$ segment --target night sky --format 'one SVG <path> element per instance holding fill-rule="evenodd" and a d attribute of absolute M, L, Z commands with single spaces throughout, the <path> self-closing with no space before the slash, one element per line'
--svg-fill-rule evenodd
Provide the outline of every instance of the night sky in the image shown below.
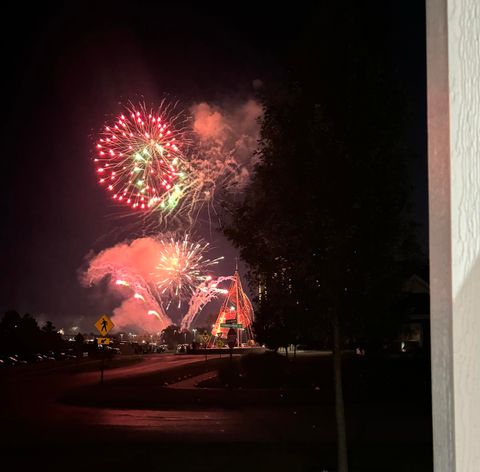
<path fill-rule="evenodd" d="M 178 1 L 166 6 L 161 2 L 119 2 L 71 2 L 63 6 L 20 6 L 4 16 L 2 64 L 5 78 L 3 105 L 3 136 L 0 255 L 0 310 L 15 309 L 22 313 L 29 312 L 42 320 L 51 319 L 57 326 L 67 328 L 78 323 L 86 332 L 105 306 L 78 282 L 78 272 L 89 252 L 102 250 L 126 238 L 131 228 L 112 216 L 116 209 L 97 182 L 91 159 L 95 134 L 108 116 L 118 111 L 118 103 L 138 99 L 155 102 L 166 96 L 178 99 L 187 107 L 196 102 L 220 103 L 228 99 L 244 100 L 254 94 L 253 81 L 258 78 L 265 83 L 282 77 L 284 60 L 295 47 L 316 12 L 308 3 L 295 2 L 273 8 L 260 7 L 258 2 L 241 2 L 220 7 L 198 2 L 194 6 Z M 404 84 L 404 94 L 413 113 L 407 135 L 417 153 L 412 168 L 412 198 L 415 218 L 423 225 L 419 233 L 419 241 L 426 248 L 427 195 L 426 190 L 425 36 L 423 2 L 387 2 L 390 6 L 379 10 L 369 21 L 383 23 L 388 35 L 378 40 L 390 50 L 391 61 Z M 226 257 L 218 274 L 228 274 L 234 267 L 235 250 L 218 234 L 212 244 Z"/>

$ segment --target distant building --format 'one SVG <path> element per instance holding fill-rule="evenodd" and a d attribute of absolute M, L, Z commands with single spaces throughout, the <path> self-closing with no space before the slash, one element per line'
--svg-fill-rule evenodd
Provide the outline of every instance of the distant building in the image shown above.
<path fill-rule="evenodd" d="M 408 321 L 405 324 L 401 340 L 409 343 L 417 343 L 420 348 L 430 349 L 430 295 L 429 284 L 423 278 L 414 273 L 404 284 L 403 289 L 404 297 L 402 301 L 402 309 L 407 316 Z"/>

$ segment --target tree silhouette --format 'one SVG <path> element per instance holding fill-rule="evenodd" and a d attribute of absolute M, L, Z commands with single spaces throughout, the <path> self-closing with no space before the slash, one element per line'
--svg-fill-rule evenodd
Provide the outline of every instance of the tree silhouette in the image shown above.
<path fill-rule="evenodd" d="M 18 347 L 18 340 L 20 339 L 21 325 L 22 320 L 21 316 L 15 310 L 10 310 L 5 313 L 0 322 L 0 351 L 4 354 L 10 354 L 14 353 L 16 347 Z"/>
<path fill-rule="evenodd" d="M 61 337 L 56 331 L 55 327 L 49 321 L 40 329 L 36 320 L 33 316 L 27 313 L 22 317 L 15 310 L 10 310 L 5 313 L 0 321 L 0 352 L 3 354 L 19 354 L 28 357 L 37 352 L 51 350 L 58 350 L 63 344 Z"/>
<path fill-rule="evenodd" d="M 42 331 L 45 333 L 56 333 L 56 329 L 52 322 L 48 320 L 42 328 Z"/>
<path fill-rule="evenodd" d="M 255 330 L 258 337 L 274 348 L 303 338 L 319 342 L 329 339 L 333 347 L 340 472 L 348 470 L 341 372 L 341 351 L 347 340 L 361 338 L 380 345 L 397 334 L 403 321 L 398 305 L 406 268 L 418 254 L 409 215 L 409 188 L 406 164 L 411 154 L 404 137 L 407 114 L 400 89 L 380 43 L 374 41 L 375 34 L 364 35 L 366 26 L 382 28 L 370 21 L 370 8 L 364 4 L 350 8 L 326 6 L 322 3 L 322 12 L 312 20 L 312 28 L 306 32 L 301 44 L 293 50 L 285 80 L 281 83 L 265 85 L 261 97 L 264 108 L 258 152 L 258 163 L 242 201 L 231 200 L 225 203 L 226 215 L 225 234 L 239 249 L 250 270 L 249 278 L 255 289 L 261 288 L 261 297 L 257 299 Z"/>
<path fill-rule="evenodd" d="M 176 349 L 178 344 L 184 343 L 185 335 L 181 330 L 180 326 L 174 325 L 170 325 L 162 331 L 163 338 L 169 349 Z"/>

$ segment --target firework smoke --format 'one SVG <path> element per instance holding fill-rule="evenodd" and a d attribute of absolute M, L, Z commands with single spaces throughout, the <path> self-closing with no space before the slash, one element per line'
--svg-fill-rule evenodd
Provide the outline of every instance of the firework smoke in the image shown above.
<path fill-rule="evenodd" d="M 162 295 L 166 295 L 169 300 L 167 308 L 172 300 L 178 299 L 178 308 L 180 308 L 182 300 L 189 299 L 196 290 L 199 285 L 212 278 L 207 272 L 211 267 L 219 262 L 223 257 L 217 258 L 212 260 L 204 257 L 204 254 L 209 245 L 208 243 L 196 242 L 190 242 L 187 235 L 180 241 L 170 237 L 170 240 L 161 240 L 160 253 L 158 259 L 158 263 L 155 267 L 155 271 L 152 275 L 156 276 L 156 284 Z"/>
<path fill-rule="evenodd" d="M 189 329 L 193 323 L 198 314 L 205 305 L 219 296 L 228 294 L 228 290 L 219 286 L 224 282 L 232 279 L 231 275 L 227 277 L 220 277 L 217 279 L 208 279 L 198 286 L 196 291 L 192 297 L 189 304 L 189 308 L 182 320 L 181 325 L 181 329 Z"/>
<path fill-rule="evenodd" d="M 159 213 L 160 223 L 166 223 L 168 219 L 178 219 L 180 228 L 191 227 L 195 225 L 202 209 L 206 209 L 206 220 L 210 221 L 211 215 L 216 213 L 215 204 L 216 196 L 224 192 L 236 193 L 242 191 L 249 180 L 254 163 L 255 151 L 259 134 L 259 119 L 263 112 L 261 106 L 253 99 L 239 105 L 221 107 L 203 102 L 191 106 L 192 122 L 192 144 L 188 157 L 184 163 L 185 177 L 178 187 L 177 198 L 169 210 L 164 208 Z"/>
<path fill-rule="evenodd" d="M 251 99 L 241 104 L 220 107 L 203 102 L 194 105 L 191 109 L 193 116 L 193 131 L 198 140 L 197 145 L 200 149 L 199 155 L 209 163 L 211 168 L 216 170 L 216 179 L 226 184 L 229 190 L 241 190 L 248 181 L 254 162 L 254 156 L 260 131 L 259 120 L 263 112 L 261 105 L 256 100 Z"/>
<path fill-rule="evenodd" d="M 122 243 L 102 251 L 90 258 L 88 268 L 82 275 L 82 283 L 88 287 L 96 285 L 106 279 L 110 293 L 122 299 L 121 305 L 113 310 L 113 320 L 117 328 L 121 329 L 133 325 L 149 332 L 157 332 L 174 323 L 166 312 L 173 300 L 179 308 L 182 302 L 188 301 L 189 307 L 187 314 L 192 321 L 203 306 L 220 293 L 216 282 L 208 272 L 221 258 L 211 260 L 204 257 L 209 243 L 189 242 L 187 234 L 183 239 L 145 237 Z"/>
<path fill-rule="evenodd" d="M 145 219 L 144 225 L 153 229 L 152 222 L 146 220 L 153 216 L 159 226 L 186 230 L 193 227 L 202 209 L 208 207 L 208 221 L 211 213 L 216 211 L 214 205 L 216 195 L 224 191 L 233 192 L 241 191 L 248 181 L 254 161 L 254 153 L 259 133 L 259 118 L 263 112 L 261 106 L 253 99 L 240 104 L 220 107 L 202 102 L 191 107 L 191 118 L 187 119 L 185 114 L 163 101 L 158 109 L 147 108 L 145 104 L 131 105 L 125 108 L 122 113 L 105 125 L 95 145 L 95 161 L 99 183 L 106 188 L 114 201 L 139 211 Z"/>
<path fill-rule="evenodd" d="M 170 318 L 165 312 L 160 297 L 150 274 L 154 271 L 159 248 L 158 242 L 152 238 L 140 238 L 129 243 L 125 242 L 104 250 L 90 259 L 88 268 L 82 276 L 82 283 L 86 286 L 94 286 L 106 279 L 108 283 L 108 288 L 111 293 L 122 299 L 121 305 L 113 310 L 113 321 L 118 329 L 130 326 L 135 326 L 150 332 L 158 332 L 173 323 Z M 159 316 L 150 316 L 148 311 L 155 311 Z"/>

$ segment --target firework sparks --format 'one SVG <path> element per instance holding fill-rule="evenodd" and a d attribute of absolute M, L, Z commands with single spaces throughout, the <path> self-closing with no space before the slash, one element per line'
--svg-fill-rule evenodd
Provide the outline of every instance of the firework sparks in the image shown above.
<path fill-rule="evenodd" d="M 113 312 L 115 325 L 120 328 L 125 326 L 134 325 L 146 330 L 158 331 L 173 323 L 166 311 L 174 301 L 179 308 L 184 301 L 188 303 L 188 317 L 193 320 L 206 303 L 223 292 L 218 286 L 219 281 L 212 278 L 211 269 L 223 258 L 210 259 L 205 256 L 210 244 L 200 241 L 191 242 L 188 235 L 181 238 L 170 235 L 163 235 L 163 239 L 150 237 L 137 239 L 130 242 L 125 242 L 104 250 L 90 260 L 89 266 L 83 276 L 83 283 L 87 286 L 97 285 L 103 280 L 107 280 L 109 288 L 116 296 L 120 295 L 123 301 Z"/>
<path fill-rule="evenodd" d="M 185 129 L 181 124 L 180 115 L 173 115 L 172 109 L 163 102 L 157 111 L 147 109 L 145 105 L 130 106 L 112 122 L 105 126 L 96 144 L 96 155 L 95 162 L 99 183 L 105 187 L 114 200 L 139 210 L 151 210 L 159 206 L 167 209 L 175 207 L 182 194 L 181 183 L 185 177 L 185 161 L 182 149 L 187 141 Z"/>
<path fill-rule="evenodd" d="M 192 108 L 190 117 L 175 112 L 175 107 L 163 101 L 157 110 L 149 109 L 144 105 L 128 105 L 120 115 L 106 124 L 95 144 L 95 164 L 99 182 L 111 196 L 112 200 L 129 209 L 139 210 L 144 226 L 156 231 L 159 224 L 172 230 L 188 231 L 196 222 L 201 212 L 210 221 L 216 195 L 224 191 L 233 192 L 243 188 L 250 174 L 254 146 L 258 129 L 257 119 L 262 110 L 256 102 L 249 101 L 237 111 L 220 112 L 217 108 L 202 103 Z M 212 279 L 211 270 L 223 257 L 209 259 L 205 256 L 209 243 L 190 242 L 188 235 L 182 238 L 170 234 L 158 237 L 144 237 L 106 249 L 92 259 L 83 279 L 86 285 L 94 285 L 107 278 L 110 288 L 115 295 L 121 294 L 123 301 L 114 311 L 116 325 L 120 327 L 130 324 L 157 331 L 160 325 L 165 327 L 172 323 L 166 312 L 173 302 L 180 308 L 182 303 L 188 301 L 188 310 L 181 325 L 188 327 L 207 302 L 227 292 L 217 286 L 220 282 L 229 278 Z"/>
<path fill-rule="evenodd" d="M 188 310 L 181 322 L 181 329 L 189 329 L 197 316 L 205 305 L 219 296 L 228 294 L 228 290 L 224 288 L 219 287 L 219 285 L 226 281 L 233 280 L 233 277 L 229 276 L 225 277 L 220 277 L 216 279 L 209 278 L 199 285 L 190 300 Z"/>
<path fill-rule="evenodd" d="M 105 125 L 95 144 L 95 164 L 99 183 L 104 186 L 114 201 L 133 209 L 140 210 L 139 214 L 147 218 L 154 216 L 158 220 L 145 221 L 146 225 L 156 224 L 182 227 L 194 225 L 203 208 L 207 208 L 208 218 L 215 212 L 215 196 L 224 191 L 235 192 L 242 189 L 249 178 L 258 128 L 257 118 L 261 113 L 261 107 L 253 101 L 248 102 L 234 111 L 230 110 L 220 113 L 217 109 L 206 104 L 200 104 L 191 108 L 189 116 L 184 112 L 175 113 L 176 106 L 169 106 L 164 99 L 157 110 L 149 109 L 143 104 L 126 106 L 122 113 Z"/>
<path fill-rule="evenodd" d="M 182 301 L 190 298 L 200 284 L 212 278 L 207 273 L 211 266 L 217 264 L 223 257 L 212 259 L 205 258 L 204 254 L 210 243 L 194 242 L 190 242 L 187 234 L 183 239 L 175 241 L 172 237 L 169 241 L 160 241 L 161 245 L 159 259 L 155 274 L 157 279 L 156 284 L 161 294 L 170 300 L 167 310 L 172 300 L 178 300 L 178 309 L 181 305 Z"/>
<path fill-rule="evenodd" d="M 146 313 L 149 315 L 157 317 L 159 320 L 163 320 L 162 319 L 161 315 L 156 311 L 154 310 L 150 310 Z"/>
<path fill-rule="evenodd" d="M 159 218 L 161 223 L 165 223 L 169 220 L 176 219 L 183 225 L 193 226 L 201 214 L 209 221 L 212 214 L 216 213 L 215 201 L 218 195 L 224 192 L 235 193 L 241 191 L 249 181 L 255 158 L 255 150 L 259 133 L 259 118 L 263 112 L 260 104 L 253 100 L 249 100 L 244 103 L 238 103 L 233 106 L 218 107 L 202 102 L 191 107 L 190 133 L 192 145 L 185 163 L 185 178 L 178 186 L 176 194 L 171 196 L 175 203 L 169 208 L 164 204 L 160 206 Z"/>

